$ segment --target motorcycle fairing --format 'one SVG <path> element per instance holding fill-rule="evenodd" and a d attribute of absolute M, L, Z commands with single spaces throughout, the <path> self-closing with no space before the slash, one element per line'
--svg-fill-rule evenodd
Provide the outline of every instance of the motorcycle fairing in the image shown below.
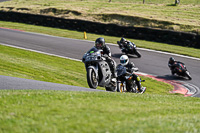
<path fill-rule="evenodd" d="M 111 72 L 110 68 L 107 62 L 105 61 L 100 61 L 99 63 L 98 61 L 99 69 L 99 73 L 100 71 L 99 78 L 99 86 L 103 87 L 107 86 L 110 82 L 112 73 Z"/>

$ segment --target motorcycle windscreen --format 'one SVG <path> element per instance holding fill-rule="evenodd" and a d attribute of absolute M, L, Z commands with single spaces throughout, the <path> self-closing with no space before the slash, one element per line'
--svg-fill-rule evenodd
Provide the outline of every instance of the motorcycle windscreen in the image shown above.
<path fill-rule="evenodd" d="M 179 71 L 181 72 L 185 70 L 185 67 L 180 63 L 178 63 Z"/>
<path fill-rule="evenodd" d="M 95 47 L 91 48 L 87 53 L 94 53 L 98 51 L 99 50 Z"/>
<path fill-rule="evenodd" d="M 120 75 L 126 74 L 126 68 L 124 66 L 120 65 L 118 65 L 116 70 L 117 72 L 117 76 L 122 76 Z"/>
<path fill-rule="evenodd" d="M 127 46 L 129 50 L 130 48 L 130 50 L 134 48 L 132 47 L 134 47 L 132 43 L 129 43 Z"/>

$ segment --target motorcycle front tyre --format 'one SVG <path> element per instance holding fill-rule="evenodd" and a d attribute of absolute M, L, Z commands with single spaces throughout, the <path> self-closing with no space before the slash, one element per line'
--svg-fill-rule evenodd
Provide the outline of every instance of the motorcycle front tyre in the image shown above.
<path fill-rule="evenodd" d="M 117 92 L 122 92 L 119 90 L 122 90 L 121 86 L 122 88 L 121 83 L 122 82 L 118 82 L 117 85 Z"/>
<path fill-rule="evenodd" d="M 94 70 L 92 69 L 88 69 L 87 72 L 87 81 L 90 88 L 95 89 L 97 88 L 98 84 L 98 80 L 96 78 L 96 74 Z"/>
<path fill-rule="evenodd" d="M 120 89 L 121 83 L 117 83 L 117 92 L 120 92 Z"/>
<path fill-rule="evenodd" d="M 138 58 L 141 58 L 141 55 L 139 51 L 135 50 L 135 54 L 136 54 Z"/>
<path fill-rule="evenodd" d="M 188 77 L 189 80 L 192 80 L 192 78 L 187 70 L 186 72 L 185 72 L 187 77 Z"/>
<path fill-rule="evenodd" d="M 124 85 L 120 84 L 122 83 L 117 83 L 117 92 L 122 92 L 120 93 L 124 92 Z"/>

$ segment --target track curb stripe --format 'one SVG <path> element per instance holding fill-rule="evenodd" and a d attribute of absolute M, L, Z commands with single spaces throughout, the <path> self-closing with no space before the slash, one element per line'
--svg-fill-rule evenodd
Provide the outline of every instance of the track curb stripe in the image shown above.
<path fill-rule="evenodd" d="M 170 80 L 166 80 L 162 78 L 157 78 L 156 76 L 147 74 L 145 73 L 140 73 L 136 72 L 136 74 L 139 74 L 137 75 L 148 77 L 158 81 L 167 83 L 172 85 L 173 87 L 174 85 L 174 90 L 173 90 L 168 93 L 179 93 L 184 95 L 186 97 L 191 96 L 195 93 L 191 93 L 191 90 L 190 92 L 188 87 L 184 85 L 184 83 L 176 81 Z"/>
<path fill-rule="evenodd" d="M 2 29 L 7 29 L 17 31 L 26 32 L 24 30 L 14 29 L 4 27 L 0 27 Z"/>

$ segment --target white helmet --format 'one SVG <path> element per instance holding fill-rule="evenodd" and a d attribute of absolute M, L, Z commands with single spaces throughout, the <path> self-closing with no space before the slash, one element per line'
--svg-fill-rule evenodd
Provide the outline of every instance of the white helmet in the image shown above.
<path fill-rule="evenodd" d="M 123 55 L 120 57 L 120 61 L 121 65 L 123 65 L 124 66 L 128 64 L 129 60 L 128 56 L 127 55 Z"/>

